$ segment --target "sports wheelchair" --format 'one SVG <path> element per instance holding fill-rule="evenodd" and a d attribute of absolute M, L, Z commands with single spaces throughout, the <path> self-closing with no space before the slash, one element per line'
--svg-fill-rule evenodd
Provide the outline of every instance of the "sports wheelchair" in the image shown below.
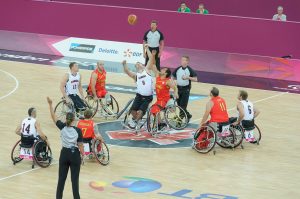
<path fill-rule="evenodd" d="M 186 113 L 183 109 L 176 104 L 176 101 L 173 96 L 172 96 L 170 100 L 168 102 L 165 108 L 164 108 L 159 105 L 155 104 L 150 107 L 147 112 L 147 122 L 146 120 L 147 128 L 148 132 L 154 137 L 162 133 L 169 133 L 170 128 L 171 129 L 180 130 L 184 129 L 187 125 L 189 121 Z M 154 108 L 158 108 L 160 112 L 154 113 L 153 114 L 151 110 Z"/>
<path fill-rule="evenodd" d="M 261 138 L 261 132 L 259 128 L 255 123 L 254 120 L 250 121 L 245 121 L 244 119 L 241 123 L 235 126 L 231 125 L 231 127 L 234 131 L 236 135 L 239 135 L 239 138 L 235 140 L 237 140 L 237 142 L 241 142 L 242 144 L 243 139 L 250 143 L 259 145 Z M 230 118 L 230 123 L 233 123 L 237 121 L 237 118 Z M 252 137 L 251 134 L 253 134 L 253 138 L 250 137 Z M 243 144 L 242 147 L 243 149 Z"/>
<path fill-rule="evenodd" d="M 119 112 L 119 105 L 117 101 L 112 95 L 108 94 L 104 98 L 100 98 L 100 99 L 95 101 L 91 95 L 87 95 L 85 99 L 88 106 L 92 109 L 93 113 L 93 117 L 98 113 L 99 116 L 106 119 L 108 118 L 112 118 L 117 117 L 117 116 Z"/>
<path fill-rule="evenodd" d="M 85 159 L 93 159 L 95 158 L 98 163 L 105 166 L 109 164 L 110 157 L 109 154 L 109 150 L 106 144 L 96 139 L 90 138 L 83 138 L 84 150 L 85 155 Z M 84 164 L 84 161 L 83 162 Z"/>
<path fill-rule="evenodd" d="M 85 109 L 80 110 L 76 111 L 74 104 L 72 100 L 71 101 L 70 103 L 67 103 L 65 98 L 63 97 L 59 103 L 55 106 L 54 111 L 58 120 L 65 121 L 65 117 L 68 112 L 73 112 L 75 115 L 76 119 L 82 118 L 84 114 L 83 114 Z M 90 108 L 89 104 L 88 103 L 84 101 L 86 107 Z M 94 113 L 93 115 L 95 115 Z"/>
<path fill-rule="evenodd" d="M 23 159 L 32 161 L 32 169 L 34 168 L 36 164 L 43 168 L 49 167 L 52 161 L 52 153 L 51 149 L 39 136 L 35 138 L 36 137 L 30 136 L 25 136 L 21 135 L 21 140 L 17 141 L 13 148 L 11 152 L 11 159 L 14 165 L 15 165 L 23 160 Z"/>
<path fill-rule="evenodd" d="M 192 147 L 198 152 L 204 154 L 210 152 L 213 148 L 214 150 L 215 144 L 216 144 L 223 148 L 229 148 L 233 149 L 240 145 L 242 141 L 237 141 L 237 137 L 236 133 L 232 128 L 229 121 L 224 123 L 214 123 L 206 124 L 200 128 L 196 130 L 195 135 L 194 133 L 193 145 Z M 214 154 L 216 153 L 215 149 L 214 151 L 213 150 Z"/>

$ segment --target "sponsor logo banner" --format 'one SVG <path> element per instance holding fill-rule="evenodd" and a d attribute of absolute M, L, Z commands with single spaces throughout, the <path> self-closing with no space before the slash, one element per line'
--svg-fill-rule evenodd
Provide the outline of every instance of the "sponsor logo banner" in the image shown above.
<path fill-rule="evenodd" d="M 144 62 L 143 53 L 143 49 L 142 44 L 131 43 L 101 40 L 85 39 L 79 38 L 75 38 L 71 37 L 58 42 L 51 45 L 64 56 L 69 57 L 73 57 L 86 59 L 99 60 L 118 62 L 120 62 L 126 59 L 128 63 Z"/>
<path fill-rule="evenodd" d="M 69 51 L 79 52 L 86 53 L 93 53 L 96 46 L 94 45 L 81 44 L 77 43 L 71 43 L 71 45 Z"/>

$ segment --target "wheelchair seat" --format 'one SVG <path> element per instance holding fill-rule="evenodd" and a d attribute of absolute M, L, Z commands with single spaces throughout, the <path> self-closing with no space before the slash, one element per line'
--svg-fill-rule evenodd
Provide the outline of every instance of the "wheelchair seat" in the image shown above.
<path fill-rule="evenodd" d="M 34 143 L 37 138 L 36 139 L 33 135 L 27 136 L 26 136 L 22 134 L 21 135 L 21 142 L 20 147 L 26 148 L 30 148 L 32 147 Z"/>
<path fill-rule="evenodd" d="M 223 129 L 221 129 L 225 126 L 227 126 L 231 124 L 230 121 L 225 122 L 217 123 L 217 131 L 221 133 L 222 133 Z"/>
<path fill-rule="evenodd" d="M 241 121 L 243 128 L 247 131 L 254 130 L 255 129 L 255 125 L 254 120 L 242 120 L 242 123 Z"/>

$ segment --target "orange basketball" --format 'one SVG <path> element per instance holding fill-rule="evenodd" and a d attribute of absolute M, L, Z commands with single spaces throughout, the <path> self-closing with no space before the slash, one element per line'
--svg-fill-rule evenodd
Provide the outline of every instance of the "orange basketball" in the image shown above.
<path fill-rule="evenodd" d="M 133 14 L 130 14 L 128 17 L 128 23 L 131 25 L 135 25 L 137 22 L 137 16 Z"/>

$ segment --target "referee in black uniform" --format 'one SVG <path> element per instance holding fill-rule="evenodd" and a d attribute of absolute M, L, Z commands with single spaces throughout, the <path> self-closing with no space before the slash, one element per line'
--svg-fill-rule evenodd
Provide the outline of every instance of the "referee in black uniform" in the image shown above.
<path fill-rule="evenodd" d="M 151 29 L 145 32 L 147 33 L 144 34 L 143 43 L 143 47 L 144 57 L 146 60 L 145 64 L 146 66 L 149 60 L 149 56 L 151 56 L 152 55 L 147 55 L 146 51 L 145 44 L 148 44 L 149 49 L 151 52 L 155 50 L 157 52 L 155 56 L 155 63 L 158 70 L 160 71 L 160 58 L 162 54 L 164 46 L 164 37 L 162 33 L 157 29 L 157 21 L 153 20 L 151 22 Z"/>
<path fill-rule="evenodd" d="M 60 130 L 61 134 L 62 148 L 60 155 L 59 162 L 59 176 L 56 194 L 56 199 L 63 199 L 63 192 L 69 168 L 70 168 L 71 172 L 71 176 L 73 195 L 74 199 L 80 199 L 79 190 L 79 176 L 81 164 L 81 159 L 82 161 L 81 155 L 84 156 L 83 141 L 82 131 L 78 128 L 73 126 L 74 121 L 75 117 L 74 113 L 68 112 L 66 116 L 66 123 L 62 122 L 56 118 L 52 105 L 52 101 L 48 96 L 47 99 L 49 105 L 51 116 L 53 120 L 56 125 Z"/>
<path fill-rule="evenodd" d="M 177 103 L 184 111 L 185 109 L 187 116 L 189 120 L 192 116 L 187 110 L 187 107 L 189 99 L 191 86 L 191 82 L 198 82 L 197 75 L 193 69 L 188 65 L 189 63 L 189 57 L 187 56 L 182 56 L 181 61 L 181 66 L 177 67 L 173 73 L 173 77 L 176 79 L 178 91 L 178 96 Z"/>

